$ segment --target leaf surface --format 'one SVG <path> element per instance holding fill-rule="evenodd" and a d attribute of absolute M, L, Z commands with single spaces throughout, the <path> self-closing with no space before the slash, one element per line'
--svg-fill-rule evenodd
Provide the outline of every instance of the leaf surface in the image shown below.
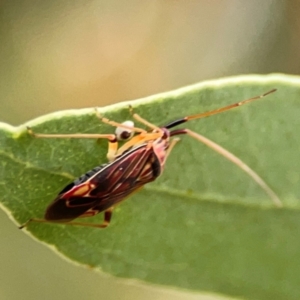
<path fill-rule="evenodd" d="M 180 117 L 210 110 L 262 94 L 273 88 L 278 88 L 277 92 L 255 102 L 209 118 L 188 122 L 185 126 L 213 140 L 240 158 L 259 174 L 276 192 L 284 204 L 282 209 L 276 208 L 268 197 L 252 179 L 234 165 L 202 144 L 187 136 L 182 136 L 181 141 L 172 152 L 162 176 L 126 201 L 115 210 L 110 227 L 104 230 L 62 225 L 32 223 L 25 230 L 38 240 L 47 244 L 71 260 L 120 277 L 135 278 L 153 283 L 250 299 L 300 299 L 300 244 L 299 179 L 300 161 L 299 157 L 300 141 L 299 135 L 300 121 L 300 79 L 292 76 L 270 75 L 266 76 L 244 76 L 206 82 L 167 93 L 135 101 L 129 101 L 137 113 L 154 124 L 161 125 Z M 67 184 L 94 167 L 106 162 L 107 142 L 82 139 L 35 139 L 27 134 L 25 126 L 31 126 L 35 132 L 48 133 L 113 133 L 115 129 L 98 121 L 93 109 L 63 111 L 41 117 L 16 128 L 0 123 L 0 200 L 5 211 L 20 225 L 32 217 L 42 218 L 46 207 Z M 101 113 L 110 119 L 121 122 L 130 118 L 127 102 L 99 109 Z M 101 223 L 104 216 L 98 215 L 85 221 Z"/>

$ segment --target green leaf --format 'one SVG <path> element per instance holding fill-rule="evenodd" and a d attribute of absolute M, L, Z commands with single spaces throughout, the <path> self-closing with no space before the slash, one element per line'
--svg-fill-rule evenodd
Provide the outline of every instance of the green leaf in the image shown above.
<path fill-rule="evenodd" d="M 278 88 L 277 92 L 255 102 L 209 118 L 188 122 L 185 126 L 213 140 L 239 157 L 258 173 L 279 195 L 284 205 L 281 209 L 276 208 L 262 189 L 246 174 L 234 165 L 199 142 L 187 136 L 182 136 L 182 140 L 170 154 L 164 174 L 156 181 L 145 186 L 144 190 L 132 196 L 115 210 L 111 224 L 106 230 L 74 226 L 32 223 L 24 230 L 38 240 L 47 244 L 71 260 L 120 277 L 137 278 L 148 282 L 200 291 L 207 291 L 250 299 L 299 299 L 300 257 L 300 221 L 299 202 L 300 190 L 299 179 L 300 161 L 299 157 L 300 141 L 299 135 L 300 121 L 300 78 L 281 75 L 264 76 L 246 76 L 206 82 L 167 93 L 135 101 L 130 101 L 137 113 L 154 124 L 161 125 L 176 118 L 213 109 L 264 93 L 273 88 Z M 47 206 L 64 186 L 93 167 L 106 162 L 107 142 L 82 139 L 36 139 L 27 134 L 26 126 L 31 126 L 35 132 L 48 133 L 113 133 L 115 129 L 100 122 L 92 109 L 62 111 L 42 117 L 16 128 L 0 123 L 0 195 L 2 206 L 19 225 L 33 217 L 42 218 Z M 122 103 L 98 110 L 109 119 L 121 122 L 130 118 L 128 103 Z M 102 214 L 85 220 L 89 222 L 101 223 L 103 218 Z"/>

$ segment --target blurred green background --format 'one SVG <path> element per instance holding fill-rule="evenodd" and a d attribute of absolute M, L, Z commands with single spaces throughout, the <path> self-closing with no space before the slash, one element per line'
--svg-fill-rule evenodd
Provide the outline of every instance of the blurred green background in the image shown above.
<path fill-rule="evenodd" d="M 102 106 L 108 104 L 142 97 L 208 79 L 240 74 L 281 72 L 299 75 L 300 67 L 300 2 L 296 0 L 253 0 L 249 1 L 231 0 L 221 1 L 187 0 L 155 0 L 149 1 L 123 0 L 54 0 L 50 1 L 36 0 L 1 0 L 0 5 L 0 121 L 16 125 L 43 114 L 63 109 Z M 63 260 L 47 248 L 36 242 L 17 229 L 4 213 L 0 211 L 0 299 L 107 299 L 222 299 L 217 297 L 196 295 L 191 293 L 149 286 L 131 281 L 117 279 L 104 275 L 96 275 L 90 270 L 76 267 Z"/>

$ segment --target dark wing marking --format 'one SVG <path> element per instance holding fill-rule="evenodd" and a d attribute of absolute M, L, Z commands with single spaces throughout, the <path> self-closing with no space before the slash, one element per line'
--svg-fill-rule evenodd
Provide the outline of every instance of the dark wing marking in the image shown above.
<path fill-rule="evenodd" d="M 84 213 L 91 208 L 96 205 L 98 199 L 86 197 L 72 197 L 72 201 L 77 202 L 75 201 L 80 201 L 81 205 L 69 207 L 67 204 L 68 199 L 63 199 L 65 198 L 58 197 L 49 205 L 47 209 L 44 217 L 46 220 L 55 221 L 67 222 L 72 220 L 76 218 Z M 84 204 L 82 203 L 85 202 Z"/>
<path fill-rule="evenodd" d="M 126 155 L 122 156 L 110 165 L 110 167 L 103 170 L 96 175 L 90 180 L 91 184 L 95 184 L 96 186 L 90 193 L 91 196 L 97 196 L 97 198 L 118 197 L 123 194 L 126 196 L 131 193 L 140 186 L 154 180 L 160 173 L 157 169 L 157 158 L 152 148 L 145 145 L 142 146 L 133 150 Z M 153 172 L 152 166 L 155 165 L 155 172 Z"/>

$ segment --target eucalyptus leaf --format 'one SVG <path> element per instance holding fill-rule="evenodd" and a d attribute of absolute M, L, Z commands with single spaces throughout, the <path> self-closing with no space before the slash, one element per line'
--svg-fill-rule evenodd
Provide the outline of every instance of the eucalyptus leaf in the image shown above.
<path fill-rule="evenodd" d="M 247 299 L 300 299 L 300 221 L 299 202 L 300 190 L 299 179 L 300 161 L 299 157 L 300 141 L 299 135 L 300 121 L 300 77 L 281 75 L 243 76 L 206 82 L 139 100 L 122 103 L 98 109 L 105 117 L 120 122 L 131 118 L 128 108 L 130 103 L 137 113 L 154 124 L 161 125 L 180 117 L 214 109 L 261 94 L 277 87 L 277 92 L 253 103 L 205 119 L 188 122 L 185 126 L 213 140 L 240 158 L 259 174 L 279 196 L 283 203 L 283 208 L 277 209 L 264 191 L 246 174 L 234 165 L 199 142 L 187 136 L 183 136 L 170 155 L 163 175 L 154 182 L 146 185 L 142 191 L 133 195 L 115 210 L 111 224 L 106 230 L 64 225 L 32 223 L 23 230 L 39 241 L 46 244 L 72 261 L 121 277 L 142 279 L 147 282 L 198 291 L 210 292 Z M 0 122 L 0 199 L 2 207 L 18 225 L 33 217 L 42 218 L 46 207 L 67 184 L 94 167 L 106 162 L 107 142 L 83 139 L 36 139 L 27 133 L 26 126 L 31 126 L 36 133 L 113 133 L 115 128 L 101 123 L 95 114 L 94 108 L 57 112 L 38 118 L 16 128 Z M 85 220 L 89 222 L 101 223 L 104 218 L 102 214 Z"/>

